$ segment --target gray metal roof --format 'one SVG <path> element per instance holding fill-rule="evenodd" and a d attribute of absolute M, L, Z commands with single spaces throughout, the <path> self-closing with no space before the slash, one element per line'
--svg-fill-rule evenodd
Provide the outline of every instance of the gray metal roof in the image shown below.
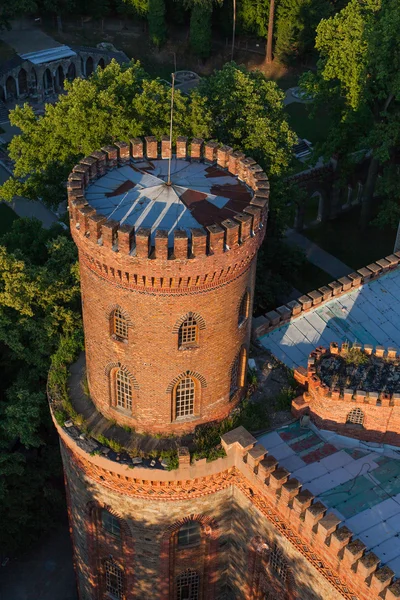
<path fill-rule="evenodd" d="M 248 187 L 231 174 L 217 167 L 198 162 L 194 162 L 173 158 L 171 162 L 171 186 L 166 185 L 169 160 L 161 159 L 149 161 L 145 159 L 139 162 L 132 163 L 112 170 L 89 186 L 85 193 L 86 200 L 97 212 L 121 223 L 139 227 L 151 228 L 154 237 L 156 229 L 168 230 L 169 244 L 173 244 L 173 233 L 176 228 L 188 230 L 218 223 L 239 213 L 249 204 L 252 194 Z"/>
<path fill-rule="evenodd" d="M 22 59 L 30 61 L 32 63 L 37 65 L 62 59 L 71 57 L 76 56 L 76 52 L 69 47 L 64 45 L 52 48 L 28 53 L 20 55 Z"/>
<path fill-rule="evenodd" d="M 306 366 L 309 353 L 320 345 L 329 347 L 330 342 L 356 342 L 400 349 L 400 269 L 396 269 L 383 276 L 305 313 L 286 324 L 259 338 L 261 344 L 289 367 Z"/>

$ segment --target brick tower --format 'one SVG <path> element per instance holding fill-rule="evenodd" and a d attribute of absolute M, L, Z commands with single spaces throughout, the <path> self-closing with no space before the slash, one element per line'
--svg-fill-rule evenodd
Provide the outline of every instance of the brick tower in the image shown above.
<path fill-rule="evenodd" d="M 145 153 L 140 138 L 105 148 L 80 162 L 69 179 L 71 230 L 79 251 L 88 387 L 95 406 L 107 418 L 142 432 L 165 434 L 192 431 L 198 424 L 225 418 L 240 399 L 245 380 L 257 251 L 264 236 L 269 181 L 254 161 L 214 143 L 205 144 L 200 140 L 192 140 L 190 158 L 187 157 L 187 139 L 178 138 L 176 154 L 171 161 L 171 185 L 167 184 L 169 140 L 162 140 L 160 157 L 157 139 L 147 137 Z"/>
<path fill-rule="evenodd" d="M 69 177 L 68 188 L 71 231 L 79 251 L 86 361 L 83 369 L 95 416 L 91 415 L 91 421 L 107 420 L 115 424 L 115 430 L 145 432 L 158 436 L 190 433 L 200 424 L 224 419 L 241 399 L 245 388 L 257 252 L 264 237 L 269 190 L 268 178 L 255 161 L 225 146 L 193 139 L 178 138 L 171 161 L 169 139 L 147 137 L 144 141 L 138 138 L 108 146 L 80 161 Z M 74 429 L 58 426 L 62 448 L 80 600 L 107 598 L 125 599 L 150 597 L 200 600 L 217 598 L 221 573 L 217 568 L 217 521 L 228 505 L 228 478 L 220 476 L 217 485 L 209 474 L 216 470 L 201 460 L 194 470 L 184 448 L 180 452 L 180 467 L 177 472 L 144 465 L 139 458 L 127 466 L 90 447 Z M 83 383 L 70 384 L 71 403 L 81 413 L 78 398 Z M 183 471 L 188 481 L 197 480 L 194 488 L 178 491 L 177 477 Z"/>
<path fill-rule="evenodd" d="M 224 418 L 239 401 L 244 390 L 257 250 L 264 236 L 269 186 L 267 178 L 255 161 L 218 144 L 192 140 L 188 157 L 186 138 L 178 138 L 174 157 L 169 160 L 169 139 L 162 139 L 160 156 L 156 138 L 146 138 L 145 152 L 140 138 L 105 148 L 77 164 L 68 182 L 71 231 L 79 249 L 86 351 L 70 369 L 69 385 L 65 387 L 66 365 L 53 364 L 48 388 L 52 416 L 60 438 L 79 600 L 357 600 L 397 600 L 400 596 L 400 585 L 389 565 L 378 567 L 385 554 L 376 555 L 342 523 L 346 513 L 329 511 L 333 496 L 320 497 L 302 485 L 325 471 L 324 484 L 330 486 L 329 461 L 357 461 L 357 452 L 354 458 L 294 423 L 256 439 L 241 426 L 224 434 L 220 443 L 227 454 L 208 463 L 206 458 L 189 460 L 190 434 L 197 426 Z M 176 435 L 185 435 L 185 445 L 178 450 L 179 465 L 169 464 L 153 450 Z M 326 468 L 313 464 L 326 454 Z M 298 469 L 292 478 L 287 468 Z M 70 418 L 61 413 L 67 406 Z M 361 471 L 356 463 L 352 473 Z"/>

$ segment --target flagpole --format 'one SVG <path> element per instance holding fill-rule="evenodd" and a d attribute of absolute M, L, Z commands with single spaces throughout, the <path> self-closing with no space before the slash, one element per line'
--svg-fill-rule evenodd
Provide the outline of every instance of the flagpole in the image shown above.
<path fill-rule="evenodd" d="M 168 174 L 167 185 L 171 185 L 171 172 L 172 150 L 172 135 L 173 119 L 174 97 L 175 74 L 173 72 L 172 77 L 172 82 L 171 101 L 171 105 L 170 128 L 170 136 L 169 151 Z"/>

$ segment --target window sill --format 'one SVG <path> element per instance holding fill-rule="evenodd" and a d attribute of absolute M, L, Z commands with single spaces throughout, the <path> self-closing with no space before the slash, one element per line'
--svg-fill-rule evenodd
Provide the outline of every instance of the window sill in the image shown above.
<path fill-rule="evenodd" d="M 122 338 L 112 333 L 111 338 L 113 341 L 125 344 L 129 343 L 127 338 Z"/>
<path fill-rule="evenodd" d="M 198 349 L 200 346 L 196 343 L 197 344 L 193 344 L 183 345 L 179 346 L 178 349 L 180 351 L 189 351 Z"/>
<path fill-rule="evenodd" d="M 176 417 L 173 422 L 175 423 L 179 423 L 188 422 L 194 421 L 200 418 L 200 415 L 189 415 L 191 416 Z"/>
<path fill-rule="evenodd" d="M 132 418 L 133 414 L 131 409 L 125 409 L 114 405 L 110 407 L 117 413 Z"/>

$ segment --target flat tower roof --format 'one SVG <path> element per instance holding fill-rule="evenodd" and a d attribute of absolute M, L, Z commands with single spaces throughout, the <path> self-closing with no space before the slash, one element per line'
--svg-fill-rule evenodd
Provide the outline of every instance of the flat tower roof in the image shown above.
<path fill-rule="evenodd" d="M 190 229 L 209 226 L 233 217 L 249 205 L 253 195 L 252 190 L 235 176 L 219 167 L 201 162 L 192 162 L 174 157 L 171 161 L 171 185 L 166 184 L 168 173 L 168 160 L 164 159 L 130 161 L 130 164 L 113 169 L 90 185 L 85 192 L 86 201 L 99 213 L 122 224 L 151 229 L 153 238 L 157 229 L 168 231 L 169 246 L 173 244 L 173 233 L 175 229 L 184 229 L 189 233 Z"/>
<path fill-rule="evenodd" d="M 356 342 L 400 349 L 400 269 L 397 268 L 376 279 L 308 311 L 293 319 L 288 323 L 258 338 L 262 345 L 289 367 L 306 366 L 309 354 L 319 345 L 329 347 L 330 342 Z"/>

